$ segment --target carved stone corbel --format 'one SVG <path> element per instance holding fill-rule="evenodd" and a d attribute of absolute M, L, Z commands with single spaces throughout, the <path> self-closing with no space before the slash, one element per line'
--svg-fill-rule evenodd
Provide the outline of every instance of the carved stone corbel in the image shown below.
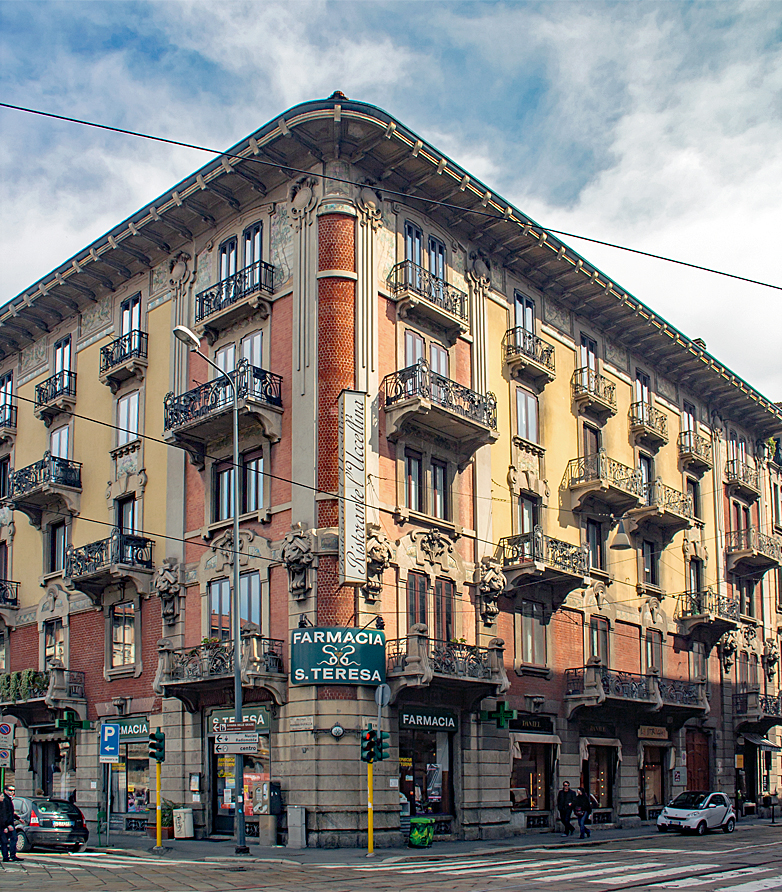
<path fill-rule="evenodd" d="M 394 557 L 394 549 L 380 526 L 375 524 L 367 524 L 367 583 L 362 589 L 366 601 L 372 603 L 376 602 L 382 595 L 384 571 L 389 568 Z"/>
<path fill-rule="evenodd" d="M 780 658 L 779 647 L 775 639 L 769 638 L 764 641 L 764 648 L 763 661 L 767 678 L 770 682 L 774 680 Z"/>
<path fill-rule="evenodd" d="M 315 562 L 311 535 L 302 522 L 293 525 L 290 533 L 286 534 L 280 554 L 288 572 L 290 596 L 298 601 L 302 601 L 310 595 L 313 585 L 312 575 Z"/>
<path fill-rule="evenodd" d="M 166 557 L 154 574 L 151 585 L 153 591 L 160 597 L 162 618 L 165 625 L 172 626 L 179 620 L 180 612 L 180 597 L 182 593 L 182 585 L 180 579 L 180 565 L 175 557 Z"/>
<path fill-rule="evenodd" d="M 483 557 L 479 565 L 476 569 L 476 574 L 479 578 L 478 585 L 481 596 L 481 616 L 485 626 L 493 626 L 499 611 L 497 602 L 506 585 L 506 580 L 500 564 L 491 557 Z"/>
<path fill-rule="evenodd" d="M 724 634 L 719 644 L 719 648 L 724 670 L 727 672 L 730 671 L 733 666 L 739 642 L 737 632 L 733 630 Z"/>
<path fill-rule="evenodd" d="M 367 182 L 359 191 L 358 198 L 358 207 L 361 225 L 369 225 L 375 233 L 381 225 L 382 221 L 382 209 L 381 211 L 382 200 L 371 182 Z"/>

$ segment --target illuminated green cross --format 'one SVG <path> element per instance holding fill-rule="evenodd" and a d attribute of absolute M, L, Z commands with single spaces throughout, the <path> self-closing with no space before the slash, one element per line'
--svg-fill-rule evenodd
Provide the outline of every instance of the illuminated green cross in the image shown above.
<path fill-rule="evenodd" d="M 55 727 L 64 731 L 65 737 L 68 738 L 75 736 L 76 731 L 81 730 L 89 730 L 92 724 L 88 721 L 79 719 L 76 713 L 70 710 L 65 710 L 63 717 L 55 720 Z"/>
<path fill-rule="evenodd" d="M 496 709 L 493 713 L 482 709 L 480 713 L 480 720 L 483 722 L 496 720 L 496 727 L 504 729 L 508 727 L 509 722 L 517 718 L 517 710 L 513 709 L 507 709 L 507 704 L 503 701 L 498 701 Z"/>

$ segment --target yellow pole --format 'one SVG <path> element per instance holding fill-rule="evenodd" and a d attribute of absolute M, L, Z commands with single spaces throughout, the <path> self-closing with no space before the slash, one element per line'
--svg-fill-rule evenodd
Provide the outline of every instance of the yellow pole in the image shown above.
<path fill-rule="evenodd" d="M 374 854 L 374 819 L 373 796 L 373 763 L 369 762 L 367 767 L 368 787 L 368 854 Z"/>
<path fill-rule="evenodd" d="M 159 849 L 162 845 L 162 817 L 161 794 L 161 763 L 156 760 L 156 794 L 157 798 L 156 803 L 156 844 Z"/>

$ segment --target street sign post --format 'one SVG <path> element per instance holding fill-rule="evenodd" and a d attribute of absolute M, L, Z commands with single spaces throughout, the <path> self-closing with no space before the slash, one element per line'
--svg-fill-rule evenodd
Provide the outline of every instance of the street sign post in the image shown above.
<path fill-rule="evenodd" d="M 100 763 L 104 764 L 111 763 L 118 763 L 120 754 L 120 725 L 113 723 L 107 723 L 100 726 L 100 740 L 99 755 Z"/>
<path fill-rule="evenodd" d="M 218 733 L 215 737 L 216 744 L 253 744 L 257 745 L 259 742 L 259 734 L 256 732 L 240 732 L 236 733 Z"/>
<path fill-rule="evenodd" d="M 215 731 L 219 733 L 228 733 L 232 734 L 239 733 L 248 733 L 257 732 L 257 726 L 255 721 L 244 721 L 238 722 L 231 720 L 224 720 L 215 725 Z"/>
<path fill-rule="evenodd" d="M 7 722 L 0 722 L 0 748 L 5 748 L 9 749 L 13 747 L 14 743 L 14 734 L 15 726 Z"/>
<path fill-rule="evenodd" d="M 215 753 L 220 755 L 227 754 L 232 754 L 236 755 L 241 754 L 257 754 L 258 750 L 258 744 L 257 743 L 216 743 L 214 749 Z"/>
<path fill-rule="evenodd" d="M 0 750 L 0 768 L 10 768 L 11 760 L 11 750 L 4 748 Z"/>

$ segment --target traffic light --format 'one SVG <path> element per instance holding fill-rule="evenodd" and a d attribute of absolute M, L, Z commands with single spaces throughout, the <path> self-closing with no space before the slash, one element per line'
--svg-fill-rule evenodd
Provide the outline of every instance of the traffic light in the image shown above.
<path fill-rule="evenodd" d="M 389 732 L 379 731 L 375 743 L 375 761 L 381 761 L 389 758 L 389 744 L 388 740 L 390 736 Z"/>
<path fill-rule="evenodd" d="M 376 757 L 376 743 L 377 733 L 370 724 L 367 729 L 362 732 L 361 739 L 361 760 L 368 763 L 374 762 Z"/>
<path fill-rule="evenodd" d="M 165 733 L 158 729 L 149 733 L 149 758 L 159 762 L 165 762 Z"/>

